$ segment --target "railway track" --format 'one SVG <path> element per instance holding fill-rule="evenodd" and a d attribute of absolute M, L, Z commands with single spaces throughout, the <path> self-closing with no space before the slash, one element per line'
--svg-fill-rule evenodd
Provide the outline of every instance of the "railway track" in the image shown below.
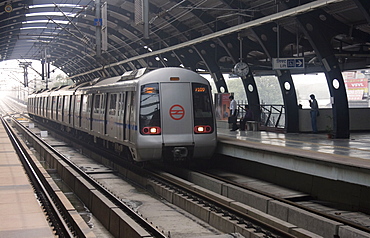
<path fill-rule="evenodd" d="M 219 200 L 212 198 L 212 195 L 198 191 L 190 191 L 194 188 L 187 186 L 188 184 L 181 179 L 159 172 L 150 172 L 143 168 L 130 165 L 129 169 L 122 167 L 122 163 L 113 166 L 122 174 L 130 174 L 127 179 L 132 180 L 144 187 L 150 188 L 153 191 L 164 191 L 163 188 L 171 193 L 172 198 L 177 197 L 178 202 L 184 204 L 191 202 L 195 200 L 200 202 L 194 202 L 191 209 L 197 213 L 208 214 L 203 220 L 223 232 L 232 234 L 235 230 L 235 226 L 239 226 L 239 233 L 247 232 L 258 233 L 267 237 L 296 237 L 287 232 L 279 229 L 252 217 L 239 212 L 239 218 L 234 215 L 238 212 Z M 68 167 L 75 170 L 67 173 L 79 173 L 74 175 L 75 177 L 80 176 L 84 178 L 90 184 L 94 184 L 94 189 L 101 191 L 104 198 L 107 198 L 118 206 L 116 203 L 121 203 L 125 207 L 124 212 L 134 212 L 128 216 L 132 217 L 136 214 L 142 220 L 150 223 L 150 227 L 154 227 L 153 222 L 149 222 L 142 218 L 142 214 L 136 212 L 125 204 L 120 197 L 116 195 L 120 191 L 113 191 L 106 183 L 104 187 L 100 182 L 95 186 L 96 178 L 90 181 L 90 176 L 86 175 L 86 166 L 77 165 L 73 162 L 64 159 L 62 155 L 58 155 L 58 160 L 62 159 L 67 165 L 62 169 L 56 170 L 64 170 Z M 59 152 L 55 150 L 45 145 L 43 140 L 34 135 L 22 131 L 22 133 L 28 142 L 45 157 L 50 157 L 44 153 L 48 150 L 52 150 L 53 155 Z M 154 234 L 150 232 L 153 237 L 170 237 L 174 232 L 169 230 L 167 233 L 163 231 L 159 231 L 156 225 L 155 230 L 160 233 Z M 42 148 L 38 145 L 34 145 L 33 140 L 40 140 L 44 143 L 42 147 L 47 147 L 46 149 Z M 83 198 L 87 195 L 78 194 L 78 191 L 75 191 L 82 200 L 87 204 L 89 199 Z M 27 129 L 15 120 L 18 130 Z M 88 208 L 94 213 L 96 204 Z M 138 225 L 148 230 L 147 225 L 138 223 Z M 49 160 L 48 164 L 62 163 Z M 186 209 L 183 205 L 173 203 L 181 208 Z M 217 224 L 212 224 L 212 215 Z M 227 222 L 216 221 L 216 217 Z M 75 187 L 78 182 L 74 181 L 73 183 Z M 110 229 L 110 225 L 106 224 L 107 229 Z M 67 172 L 63 171 L 59 174 L 66 174 Z M 223 225 L 229 222 L 232 222 L 227 226 Z M 72 178 L 64 178 L 66 181 Z M 89 173 L 97 174 L 94 171 Z M 108 205 L 104 210 L 109 209 Z M 95 213 L 100 213 L 97 210 Z"/>
<path fill-rule="evenodd" d="M 53 164 L 57 166 L 54 169 L 58 170 L 59 175 L 64 176 L 64 180 L 75 180 L 68 186 L 72 186 L 73 191 L 79 195 L 79 198 L 82 199 L 85 204 L 89 204 L 88 207 L 97 217 L 101 216 L 107 218 L 107 214 L 98 214 L 100 213 L 111 212 L 116 214 L 109 214 L 108 216 L 117 216 L 113 218 L 117 220 L 118 224 L 126 222 L 130 224 L 123 227 L 128 238 L 129 237 L 168 237 L 128 206 L 110 191 L 107 190 L 103 185 L 99 183 L 82 168 L 67 158 L 52 146 L 47 143 L 41 138 L 30 131 L 26 131 L 27 128 L 23 126 L 17 121 L 13 119 L 13 123 L 17 125 L 17 129 L 22 131 L 24 137 L 33 148 L 37 148 L 44 158 L 49 158 L 49 165 Z M 105 227 L 111 231 L 115 230 L 119 236 L 119 225 L 115 228 Z M 79 194 L 78 188 L 85 193 L 87 194 Z M 85 234 L 83 235 L 78 235 L 78 237 L 89 237 Z M 73 219 L 70 215 L 68 220 Z M 105 222 L 102 218 L 101 223 Z"/>
<path fill-rule="evenodd" d="M 37 161 L 33 160 L 32 156 L 27 148 L 17 137 L 4 118 L 1 116 L 1 121 L 19 157 L 35 191 L 38 200 L 42 206 L 54 231 L 56 236 L 61 237 L 86 237 L 83 232 L 83 231 L 86 226 L 78 224 L 78 220 L 74 219 L 63 219 L 66 217 L 70 217 L 71 214 L 65 210 L 65 204 L 63 204 L 63 197 L 58 195 L 52 188 L 52 186 L 43 175 L 44 171 L 40 169 L 40 165 Z"/>
<path fill-rule="evenodd" d="M 93 157 L 100 157 L 100 161 L 105 161 L 104 163 L 124 175 L 127 179 L 131 180 L 152 191 L 169 202 L 197 216 L 204 221 L 226 233 L 237 232 L 247 237 L 251 235 L 269 237 L 327 237 L 324 235 L 315 234 L 306 227 L 301 227 L 282 221 L 262 212 L 251 206 L 243 204 L 236 199 L 221 195 L 223 192 L 218 192 L 219 188 L 224 187 L 240 186 L 234 183 L 232 185 L 221 176 L 211 178 L 209 174 L 203 174 L 177 168 L 170 173 L 164 172 L 164 168 L 141 171 L 137 171 L 143 168 L 136 168 L 132 171 L 122 167 L 122 163 L 113 164 L 114 159 L 110 161 L 94 154 Z M 367 228 L 344 220 L 339 220 L 326 216 L 327 222 L 336 222 L 362 230 L 367 234 Z M 240 194 L 250 194 L 251 190 L 240 190 Z M 316 211 L 307 211 L 317 216 L 323 216 Z M 288 206 L 293 206 L 298 203 L 287 201 Z M 105 183 L 104 190 L 111 190 L 110 186 Z M 268 198 L 281 202 L 285 202 L 273 197 Z M 113 159 L 114 155 L 105 155 Z M 166 237 L 170 237 L 171 232 L 168 232 Z M 120 193 L 117 191 L 110 192 L 114 194 Z M 202 177 L 202 182 L 198 182 L 200 177 Z M 208 186 L 203 187 L 203 184 L 208 184 Z M 259 194 L 263 197 L 267 194 Z M 115 161 L 120 161 L 118 157 Z M 259 191 L 251 191 L 254 193 Z M 163 231 L 160 232 L 164 235 Z M 198 179 L 193 178 L 198 177 Z"/>
<path fill-rule="evenodd" d="M 237 218 L 231 213 L 232 209 L 227 207 L 223 204 L 212 198 L 206 196 L 210 195 L 204 194 L 194 191 L 190 192 L 194 195 L 190 196 L 188 189 L 180 178 L 177 183 L 174 183 L 175 177 L 169 177 L 160 173 L 156 173 L 145 171 L 137 171 L 141 169 L 137 167 L 134 170 L 137 175 L 133 175 L 134 179 L 143 186 L 149 187 L 154 191 L 155 191 L 164 186 L 168 186 L 171 184 L 172 196 L 177 196 L 183 203 L 194 200 L 196 195 L 199 202 L 194 204 L 196 206 L 192 209 L 200 211 L 205 214 L 212 213 L 214 217 L 218 217 L 231 222 L 231 227 L 236 225 L 240 227 L 240 232 L 243 233 L 243 229 L 256 234 L 258 233 L 263 234 L 267 237 L 295 237 L 288 233 L 268 225 L 244 214 L 240 214 L 241 218 Z M 28 143 L 45 157 L 50 157 L 50 155 L 46 155 L 46 151 L 50 150 L 53 154 L 57 155 L 58 152 L 46 145 L 44 140 L 29 132 L 22 131 L 22 133 Z M 81 166 L 77 166 L 64 158 L 62 155 L 58 155 L 59 158 L 54 159 L 57 161 L 61 160 L 68 165 L 63 169 L 56 168 L 56 170 L 65 170 L 67 167 L 74 168 L 75 172 L 86 180 L 90 179 L 81 171 Z M 105 187 L 103 187 L 95 190 L 102 190 L 104 197 L 108 197 L 110 201 L 118 199 L 117 203 L 121 200 Z M 213 224 L 214 226 L 220 228 L 221 232 L 231 233 L 236 230 L 233 228 L 225 228 L 218 222 L 220 224 Z M 17 125 L 18 130 L 23 130 L 27 129 L 26 126 L 21 125 L 16 119 L 12 122 Z M 49 161 L 48 164 L 63 163 L 61 162 Z M 155 237 L 160 237 L 158 233 L 152 236 Z M 131 171 L 124 173 L 132 173 L 133 169 L 131 165 Z M 225 214 L 229 214 L 231 217 L 226 217 Z M 36 145 L 33 141 L 38 141 L 38 144 Z M 67 172 L 62 171 L 61 174 L 65 174 Z M 213 222 L 209 220 L 205 222 L 211 223 Z M 170 231 L 166 234 L 170 237 Z M 161 236 L 165 236 L 164 235 L 162 230 Z M 92 184 L 93 180 L 88 182 Z M 118 170 L 122 170 L 125 168 L 121 168 Z M 137 174 L 145 174 L 144 176 Z M 113 197 L 109 197 L 110 193 Z M 89 210 L 93 210 L 92 206 Z M 138 178 L 139 175 L 142 178 Z M 140 226 L 146 226 L 141 224 Z"/>

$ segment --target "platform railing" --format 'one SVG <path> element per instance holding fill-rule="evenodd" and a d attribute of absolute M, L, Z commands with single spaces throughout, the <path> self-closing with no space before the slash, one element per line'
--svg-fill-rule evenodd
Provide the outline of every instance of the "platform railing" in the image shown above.
<path fill-rule="evenodd" d="M 255 116 L 255 120 L 259 122 L 261 126 L 262 126 L 266 129 L 272 128 L 277 129 L 284 129 L 285 127 L 285 106 L 280 104 L 261 104 L 259 105 L 260 111 L 260 115 Z M 238 118 L 243 118 L 245 114 L 245 105 L 249 103 L 245 100 L 239 100 L 237 101 L 238 109 Z"/>
<path fill-rule="evenodd" d="M 266 127 L 280 128 L 281 129 L 285 128 L 285 107 L 284 105 L 274 104 L 263 104 L 265 105 L 260 105 L 261 113 L 261 125 L 263 125 Z"/>

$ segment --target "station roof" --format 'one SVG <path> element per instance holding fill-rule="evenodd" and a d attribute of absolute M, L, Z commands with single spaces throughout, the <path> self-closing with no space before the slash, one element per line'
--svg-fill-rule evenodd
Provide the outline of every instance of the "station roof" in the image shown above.
<path fill-rule="evenodd" d="M 370 1 L 366 0 L 190 0 L 148 0 L 148 15 L 143 14 L 146 0 L 95 0 L 5 0 L 0 3 L 0 61 L 15 59 L 22 61 L 29 59 L 45 60 L 67 73 L 73 81 L 80 82 L 89 81 L 95 78 L 121 75 L 125 72 L 146 67 L 152 68 L 172 66 L 180 66 L 200 72 L 208 72 L 216 76 L 219 72 L 230 73 L 237 62 L 243 61 L 248 63 L 250 70 L 257 74 L 274 73 L 272 66 L 272 58 L 280 58 L 303 57 L 305 62 L 304 70 L 297 68 L 296 72 L 306 73 L 322 71 L 325 64 L 322 59 L 333 54 L 343 70 L 366 68 L 370 66 Z M 102 38 L 102 52 L 97 51 L 100 34 L 96 34 L 97 30 L 107 33 Z M 323 43 L 318 47 L 318 41 L 312 33 L 321 36 Z M 103 9 L 101 15 L 96 13 L 99 8 Z"/>

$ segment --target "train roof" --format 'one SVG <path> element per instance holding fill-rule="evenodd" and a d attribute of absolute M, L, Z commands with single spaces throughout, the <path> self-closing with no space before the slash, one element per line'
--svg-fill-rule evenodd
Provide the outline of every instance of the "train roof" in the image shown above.
<path fill-rule="evenodd" d="M 65 85 L 55 88 L 48 90 L 41 90 L 33 94 L 44 95 L 53 94 L 59 92 L 63 92 L 63 94 L 76 92 L 80 91 L 81 92 L 100 90 L 109 90 L 115 87 L 115 88 L 123 86 L 127 89 L 136 90 L 136 86 L 139 81 L 142 83 L 157 82 L 169 80 L 172 78 L 177 78 L 183 82 L 187 82 L 194 81 L 194 79 L 203 81 L 205 83 L 209 81 L 197 73 L 190 70 L 178 67 L 167 67 L 165 68 L 161 68 L 150 71 L 148 68 L 143 68 L 132 71 L 128 71 L 123 74 L 124 75 L 107 78 L 97 78 L 89 82 L 85 82 L 81 84 L 75 85 Z"/>

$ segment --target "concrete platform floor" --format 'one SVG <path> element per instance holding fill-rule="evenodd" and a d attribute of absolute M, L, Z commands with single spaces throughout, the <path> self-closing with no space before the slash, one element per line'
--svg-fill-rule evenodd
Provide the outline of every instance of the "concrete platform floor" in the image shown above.
<path fill-rule="evenodd" d="M 245 140 L 284 147 L 298 148 L 304 150 L 313 151 L 331 154 L 365 159 L 370 161 L 370 133 L 360 132 L 351 133 L 351 134 L 349 139 L 328 139 L 326 134 L 296 133 L 286 133 L 288 134 L 281 133 L 262 131 L 231 131 L 228 128 L 218 127 L 218 135 L 225 136 L 241 140 Z"/>

